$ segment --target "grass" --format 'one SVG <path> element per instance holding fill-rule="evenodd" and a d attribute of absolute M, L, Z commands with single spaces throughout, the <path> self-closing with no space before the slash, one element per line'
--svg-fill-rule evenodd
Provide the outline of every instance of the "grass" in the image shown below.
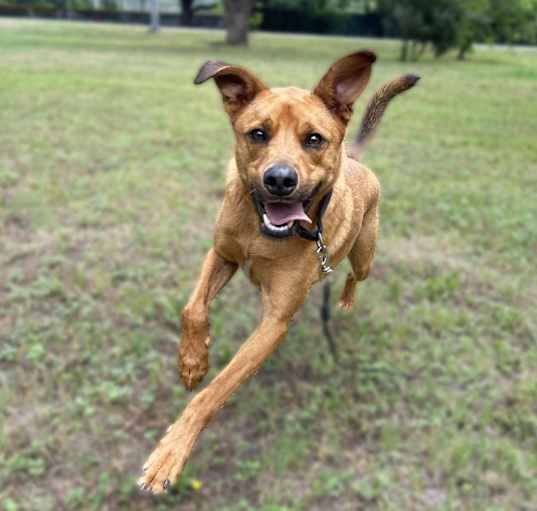
<path fill-rule="evenodd" d="M 465 63 L 447 60 L 400 64 L 396 42 L 254 34 L 250 50 L 225 48 L 221 32 L 164 30 L 159 36 L 149 36 L 144 28 L 2 19 L 0 23 L 0 418 L 0 510 L 216 510 L 228 511 L 375 510 L 537 510 L 537 344 L 535 255 L 537 248 L 537 102 L 537 60 L 532 52 L 480 49 Z M 379 52 L 373 86 L 401 73 L 416 72 L 424 78 L 418 87 L 392 106 L 365 162 L 378 173 L 383 186 L 382 231 L 374 273 L 361 288 L 354 313 L 336 312 L 334 320 L 343 366 L 332 363 L 317 317 L 321 289 L 315 289 L 284 344 L 252 380 L 243 386 L 203 435 L 180 483 L 163 499 L 139 495 L 134 483 L 144 458 L 190 397 L 179 384 L 175 363 L 179 311 L 191 291 L 203 254 L 211 244 L 213 220 L 222 196 L 224 165 L 232 150 L 232 134 L 213 85 L 196 88 L 191 83 L 199 64 L 212 57 L 253 68 L 268 84 L 312 87 L 334 59 L 364 45 Z M 238 275 L 212 307 L 211 377 L 227 362 L 257 322 L 258 301 L 243 275 Z M 345 266 L 333 276 L 336 289 L 344 284 Z"/>

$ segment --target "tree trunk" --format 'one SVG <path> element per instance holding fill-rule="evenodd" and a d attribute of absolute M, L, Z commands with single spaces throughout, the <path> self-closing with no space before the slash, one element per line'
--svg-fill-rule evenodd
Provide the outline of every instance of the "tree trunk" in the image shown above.
<path fill-rule="evenodd" d="M 192 6 L 193 0 L 181 0 L 181 13 L 180 22 L 181 26 L 185 26 L 189 27 L 192 26 L 193 20 L 193 13 Z"/>
<path fill-rule="evenodd" d="M 400 60 L 403 61 L 407 61 L 408 57 L 408 53 L 409 41 L 406 39 L 404 39 L 402 43 L 400 56 Z"/>
<path fill-rule="evenodd" d="M 409 60 L 414 61 L 414 62 L 419 60 L 419 59 L 423 54 L 426 48 L 427 44 L 427 43 L 420 41 L 416 40 L 412 40 L 410 44 L 410 51 Z"/>
<path fill-rule="evenodd" d="M 225 23 L 227 31 L 226 38 L 226 43 L 232 45 L 248 45 L 248 36 L 249 20 L 252 10 L 252 0 L 224 0 L 225 16 Z"/>
<path fill-rule="evenodd" d="M 423 55 L 427 47 L 427 43 L 422 41 L 417 48 L 417 50 L 415 56 L 415 60 L 419 60 Z"/>
<path fill-rule="evenodd" d="M 457 56 L 457 60 L 461 61 L 465 60 L 466 56 L 468 52 L 472 47 L 472 42 L 464 42 L 460 44 L 459 49 Z"/>

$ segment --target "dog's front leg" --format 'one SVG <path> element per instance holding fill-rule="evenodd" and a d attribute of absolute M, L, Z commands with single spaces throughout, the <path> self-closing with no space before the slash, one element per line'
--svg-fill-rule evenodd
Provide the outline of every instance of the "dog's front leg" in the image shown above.
<path fill-rule="evenodd" d="M 296 279 L 283 277 L 283 279 L 271 280 L 270 285 L 262 285 L 263 301 L 263 318 L 259 326 L 242 346 L 231 361 L 215 378 L 212 382 L 189 403 L 179 418 L 168 430 L 144 466 L 144 474 L 138 482 L 141 487 L 154 493 L 160 493 L 176 481 L 181 472 L 200 433 L 233 392 L 250 376 L 257 371 L 261 364 L 277 347 L 284 338 L 291 318 L 303 302 L 310 285 L 306 278 Z"/>
<path fill-rule="evenodd" d="M 208 370 L 208 347 L 210 342 L 209 329 L 208 308 L 210 303 L 235 273 L 237 265 L 226 260 L 219 255 L 211 247 L 204 261 L 198 282 L 189 300 L 182 313 L 181 322 L 181 339 L 178 356 L 178 362 L 181 378 L 187 390 L 192 390 L 203 378 Z"/>

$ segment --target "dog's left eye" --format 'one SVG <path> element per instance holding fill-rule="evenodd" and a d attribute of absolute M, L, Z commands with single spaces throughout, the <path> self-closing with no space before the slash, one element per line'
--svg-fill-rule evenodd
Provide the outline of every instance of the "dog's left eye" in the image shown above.
<path fill-rule="evenodd" d="M 266 131 L 260 128 L 256 128 L 256 129 L 251 130 L 248 134 L 251 140 L 255 142 L 266 142 L 268 138 L 268 135 Z"/>
<path fill-rule="evenodd" d="M 321 146 L 324 141 L 324 139 L 320 134 L 316 133 L 311 133 L 313 134 L 308 135 L 305 140 L 305 146 L 315 148 Z"/>

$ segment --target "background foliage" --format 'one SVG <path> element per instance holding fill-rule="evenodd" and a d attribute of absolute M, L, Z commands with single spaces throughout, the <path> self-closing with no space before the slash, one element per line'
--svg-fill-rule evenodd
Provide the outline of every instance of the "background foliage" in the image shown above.
<path fill-rule="evenodd" d="M 401 36 L 403 43 L 401 53 L 402 60 L 419 58 L 427 44 L 431 44 L 435 55 L 440 56 L 457 46 L 459 59 L 463 59 L 472 46 L 474 42 L 537 43 L 537 2 L 533 0 L 515 0 L 507 2 L 500 0 L 436 0 L 432 2 L 428 0 L 378 0 L 378 7 L 384 18 L 387 30 Z"/>
<path fill-rule="evenodd" d="M 385 0 L 225 0 L 177 0 L 176 7 L 181 14 L 173 16 L 169 13 L 170 6 L 166 5 L 167 21 L 191 27 L 194 23 L 213 27 L 226 25 L 228 29 L 226 39 L 229 44 L 247 45 L 248 17 L 252 29 L 261 28 L 265 30 L 331 34 L 398 37 L 402 39 L 401 60 L 417 60 L 430 47 L 437 58 L 457 47 L 457 57 L 463 60 L 476 42 L 519 44 L 537 44 L 537 0 Z M 78 16 L 127 22 L 132 21 L 143 22 L 147 16 L 143 16 L 151 2 L 146 0 L 128 4 L 126 11 L 138 11 L 139 16 L 118 15 L 118 11 L 125 11 L 124 3 L 113 0 L 100 0 L 99 5 L 91 0 L 0 0 L 0 13 L 42 15 L 73 18 Z M 94 9 L 102 14 L 91 13 Z"/>

